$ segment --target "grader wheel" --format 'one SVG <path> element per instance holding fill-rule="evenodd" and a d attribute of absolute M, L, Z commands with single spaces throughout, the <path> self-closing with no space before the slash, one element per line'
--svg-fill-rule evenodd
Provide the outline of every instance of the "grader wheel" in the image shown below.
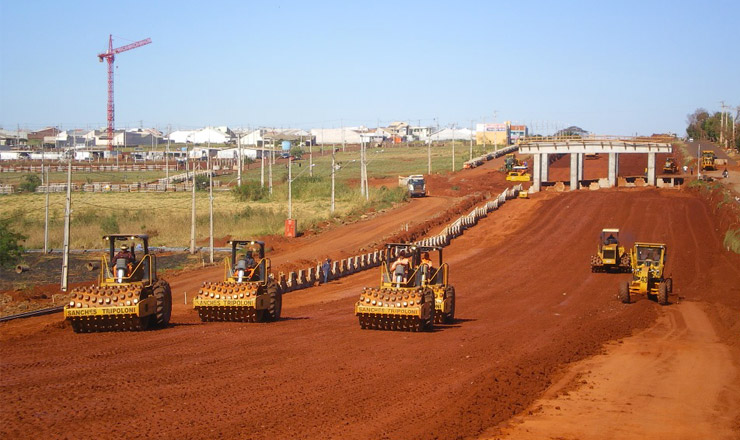
<path fill-rule="evenodd" d="M 662 282 L 659 284 L 658 291 L 658 300 L 659 304 L 663 305 L 667 305 L 668 303 L 668 287 L 666 283 L 667 282 Z"/>
<path fill-rule="evenodd" d="M 630 303 L 630 301 L 629 282 L 625 281 L 619 284 L 619 286 L 618 297 L 621 302 L 626 304 Z"/>

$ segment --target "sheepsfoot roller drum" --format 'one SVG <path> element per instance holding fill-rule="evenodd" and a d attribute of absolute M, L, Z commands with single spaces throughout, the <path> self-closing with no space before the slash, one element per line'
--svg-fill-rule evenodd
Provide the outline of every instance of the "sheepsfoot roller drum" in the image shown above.
<path fill-rule="evenodd" d="M 632 271 L 632 279 L 619 284 L 618 297 L 623 303 L 630 303 L 633 296 L 638 295 L 644 295 L 662 305 L 667 305 L 669 301 L 669 296 L 672 292 L 673 282 L 671 277 L 665 277 L 665 271 L 666 253 L 667 249 L 666 245 L 661 243 L 645 243 L 637 242 L 631 251 Z"/>
<path fill-rule="evenodd" d="M 222 321 L 245 322 L 255 322 L 274 321 L 280 318 L 282 302 L 282 296 L 276 285 L 270 278 L 270 260 L 264 257 L 264 243 L 259 241 L 237 240 L 231 240 L 232 252 L 231 258 L 225 258 L 225 282 L 205 282 L 193 301 L 193 307 L 198 313 L 201 320 L 205 322 Z M 258 255 L 257 261 L 253 256 L 254 251 Z"/>
<path fill-rule="evenodd" d="M 109 256 L 102 257 L 100 274 L 98 284 L 74 289 L 70 295 L 70 303 L 64 307 L 64 318 L 69 321 L 75 332 L 124 331 L 136 331 L 145 330 L 150 327 L 164 327 L 169 323 L 172 304 L 170 286 L 165 280 L 158 279 L 156 273 L 156 257 L 148 253 L 148 237 L 144 235 L 116 235 L 103 236 L 109 244 L 110 250 Z M 139 240 L 144 256 L 138 261 L 135 255 L 135 244 Z M 114 255 L 117 242 L 122 242 L 121 251 Z M 131 246 L 125 243 L 131 239 Z"/>
<path fill-rule="evenodd" d="M 454 321 L 455 305 L 455 288 L 448 284 L 448 265 L 442 262 L 442 248 L 391 243 L 386 245 L 381 272 L 381 284 L 379 288 L 364 288 L 355 307 L 355 313 L 362 329 L 400 330 L 411 331 L 432 330 L 434 323 L 450 323 Z M 429 256 L 429 252 L 437 252 L 438 260 L 436 268 Z"/>

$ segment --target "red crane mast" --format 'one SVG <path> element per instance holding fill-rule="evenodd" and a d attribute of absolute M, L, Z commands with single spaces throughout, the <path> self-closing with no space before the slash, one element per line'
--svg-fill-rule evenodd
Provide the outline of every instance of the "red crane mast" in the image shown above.
<path fill-rule="evenodd" d="M 149 38 L 116 48 L 113 48 L 112 34 L 109 37 L 109 47 L 107 52 L 98 54 L 99 61 L 107 60 L 108 64 L 108 92 L 107 117 L 108 151 L 113 150 L 114 120 L 114 77 L 113 66 L 116 54 L 140 47 L 152 43 L 151 37 Z"/>

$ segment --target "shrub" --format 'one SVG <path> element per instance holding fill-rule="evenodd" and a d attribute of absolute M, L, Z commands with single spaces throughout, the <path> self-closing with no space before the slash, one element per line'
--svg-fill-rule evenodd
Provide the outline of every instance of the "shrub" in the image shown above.
<path fill-rule="evenodd" d="M 740 229 L 736 229 L 734 230 L 728 230 L 725 234 L 723 243 L 726 248 L 740 255 Z"/>
<path fill-rule="evenodd" d="M 196 190 L 201 191 L 205 191 L 209 190 L 210 183 L 210 179 L 209 176 L 200 174 L 202 175 L 196 175 L 195 182 L 196 186 Z"/>
<path fill-rule="evenodd" d="M 24 174 L 21 184 L 19 185 L 19 189 L 24 192 L 30 192 L 32 193 L 36 191 L 37 187 L 41 185 L 41 179 L 37 175 L 33 174 L 25 175 Z"/>
<path fill-rule="evenodd" d="M 20 258 L 24 248 L 18 242 L 25 240 L 26 236 L 15 232 L 10 229 L 10 219 L 0 219 L 0 266 L 6 267 L 16 263 Z"/>
<path fill-rule="evenodd" d="M 115 234 L 120 233 L 120 229 L 117 217 L 115 213 L 112 213 L 107 216 L 102 218 L 100 224 L 101 231 L 105 234 Z"/>
<path fill-rule="evenodd" d="M 257 201 L 266 198 L 269 193 L 268 188 L 262 187 L 260 183 L 256 181 L 248 181 L 239 186 L 236 186 L 232 191 L 236 198 L 241 201 Z"/>

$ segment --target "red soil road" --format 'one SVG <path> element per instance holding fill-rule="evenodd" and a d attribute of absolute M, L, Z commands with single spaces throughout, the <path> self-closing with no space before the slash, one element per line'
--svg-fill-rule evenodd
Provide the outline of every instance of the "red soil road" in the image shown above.
<path fill-rule="evenodd" d="M 362 331 L 351 311 L 361 286 L 377 284 L 377 273 L 367 272 L 316 288 L 285 295 L 283 320 L 273 324 L 200 323 L 192 311 L 176 309 L 170 329 L 130 334 L 75 334 L 55 317 L 34 318 L 21 326 L 31 334 L 21 338 L 12 322 L 2 328 L 0 397 L 5 404 L 0 426 L 3 437 L 246 438 L 459 438 L 476 436 L 528 407 L 560 376 L 565 365 L 601 352 L 603 343 L 630 335 L 633 330 L 649 327 L 666 310 L 644 298 L 625 306 L 615 299 L 617 282 L 626 275 L 592 274 L 587 264 L 600 228 L 614 225 L 644 241 L 667 241 L 676 294 L 685 299 L 709 304 L 716 309 L 714 324 L 738 325 L 738 317 L 720 311 L 740 309 L 740 256 L 724 252 L 708 205 L 686 192 L 636 189 L 535 195 L 529 200 L 512 200 L 455 241 L 445 251 L 458 294 L 458 322 L 429 333 Z M 724 412 L 735 418 L 739 408 L 730 406 Z M 737 332 L 718 332 L 728 338 Z"/>

